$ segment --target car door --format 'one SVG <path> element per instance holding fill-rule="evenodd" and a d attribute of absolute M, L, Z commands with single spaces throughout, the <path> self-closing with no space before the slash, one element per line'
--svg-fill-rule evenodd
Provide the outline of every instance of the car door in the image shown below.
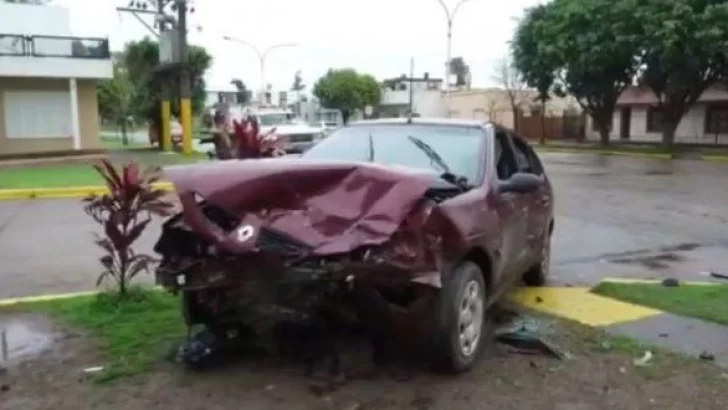
<path fill-rule="evenodd" d="M 523 194 L 511 192 L 496 192 L 497 211 L 501 226 L 502 243 L 501 250 L 501 274 L 511 276 L 520 271 L 524 256 L 523 251 L 526 246 L 525 237 L 528 227 L 528 223 L 522 216 L 524 204 Z M 506 182 L 514 173 L 519 172 L 508 133 L 502 129 L 496 129 L 495 138 L 495 157 L 496 175 L 499 182 Z M 511 281 L 506 279 L 504 284 Z"/>
<path fill-rule="evenodd" d="M 526 247 L 529 253 L 525 262 L 527 268 L 540 261 L 543 242 L 550 221 L 551 199 L 550 191 L 542 165 L 532 148 L 520 137 L 515 134 L 511 136 L 511 140 L 519 171 L 534 174 L 540 176 L 544 183 L 534 193 L 523 194 L 524 206 L 524 214 L 528 224 L 525 237 Z"/>

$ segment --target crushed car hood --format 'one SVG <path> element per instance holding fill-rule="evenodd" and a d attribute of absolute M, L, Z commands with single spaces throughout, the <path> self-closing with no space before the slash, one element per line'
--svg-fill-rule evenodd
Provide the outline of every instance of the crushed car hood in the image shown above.
<path fill-rule="evenodd" d="M 311 254 L 328 255 L 348 252 L 362 246 L 383 244 L 392 236 L 415 206 L 422 201 L 423 195 L 438 179 L 437 174 L 427 169 L 392 167 L 369 163 L 313 161 L 299 158 L 268 159 L 227 161 L 204 164 L 176 166 L 165 168 L 166 177 L 174 184 L 182 204 L 185 222 L 195 232 L 208 238 L 228 250 L 236 253 L 254 251 L 261 230 L 271 230 L 304 245 Z M 199 201 L 204 199 L 206 203 L 218 206 L 239 220 L 238 228 L 228 232 L 213 223 L 202 213 Z"/>

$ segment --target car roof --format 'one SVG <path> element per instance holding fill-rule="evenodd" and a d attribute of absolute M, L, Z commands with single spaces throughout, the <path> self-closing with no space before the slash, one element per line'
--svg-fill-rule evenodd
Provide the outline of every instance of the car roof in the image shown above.
<path fill-rule="evenodd" d="M 351 126 L 362 125 L 369 125 L 406 124 L 441 125 L 477 127 L 484 127 L 485 125 L 492 124 L 490 121 L 456 118 L 423 117 L 415 117 L 411 118 L 386 118 L 365 120 L 355 121 L 350 123 Z"/>

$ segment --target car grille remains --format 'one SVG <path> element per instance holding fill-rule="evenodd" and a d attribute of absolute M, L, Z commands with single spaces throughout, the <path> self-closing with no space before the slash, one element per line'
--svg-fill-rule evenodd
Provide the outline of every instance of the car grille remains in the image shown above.
<path fill-rule="evenodd" d="M 257 245 L 260 250 L 264 251 L 268 251 L 290 256 L 295 256 L 304 254 L 311 250 L 310 247 L 287 235 L 267 228 L 261 228 L 258 236 Z"/>

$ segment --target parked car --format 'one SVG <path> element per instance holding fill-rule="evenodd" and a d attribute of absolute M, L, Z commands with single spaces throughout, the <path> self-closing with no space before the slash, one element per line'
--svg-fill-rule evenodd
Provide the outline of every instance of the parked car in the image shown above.
<path fill-rule="evenodd" d="M 272 306 L 327 321 L 345 320 L 349 314 L 376 335 L 391 335 L 426 349 L 441 368 L 456 373 L 471 369 L 489 335 L 487 310 L 520 280 L 534 286 L 543 285 L 548 275 L 554 218 L 552 188 L 537 154 L 521 137 L 497 125 L 475 121 L 418 118 L 363 121 L 340 128 L 299 157 L 234 161 L 221 166 L 214 164 L 183 165 L 165 169 L 181 200 L 182 212 L 165 222 L 155 249 L 163 258 L 155 276 L 166 289 L 182 292 L 185 317 L 189 324 L 203 324 L 219 338 L 254 321 L 257 315 L 277 311 L 260 307 Z"/>

